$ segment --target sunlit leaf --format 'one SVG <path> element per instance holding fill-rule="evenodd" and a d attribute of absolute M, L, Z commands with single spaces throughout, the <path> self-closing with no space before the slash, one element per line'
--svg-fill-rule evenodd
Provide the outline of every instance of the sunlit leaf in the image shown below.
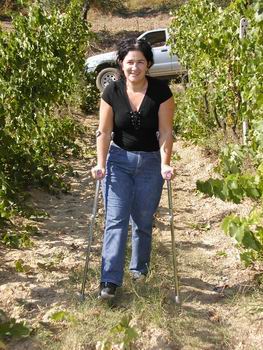
<path fill-rule="evenodd" d="M 50 317 L 50 319 L 57 322 L 66 321 L 75 321 L 75 319 L 74 315 L 66 311 L 61 310 L 61 311 L 54 312 Z"/>

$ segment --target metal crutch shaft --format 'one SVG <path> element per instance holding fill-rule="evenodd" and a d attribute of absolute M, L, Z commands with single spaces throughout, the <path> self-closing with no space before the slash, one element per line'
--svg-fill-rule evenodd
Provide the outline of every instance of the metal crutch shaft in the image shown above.
<path fill-rule="evenodd" d="M 87 279 L 87 275 L 89 267 L 89 262 L 91 246 L 93 236 L 93 232 L 96 214 L 97 213 L 98 201 L 100 185 L 100 180 L 96 180 L 96 187 L 94 200 L 92 214 L 88 232 L 88 244 L 86 252 L 86 258 L 82 281 L 81 294 L 84 300 L 85 289 Z"/>
<path fill-rule="evenodd" d="M 174 224 L 173 206 L 172 197 L 172 190 L 171 181 L 167 180 L 168 200 L 169 204 L 170 224 L 171 236 L 172 244 L 172 248 L 173 268 L 174 285 L 175 295 L 175 299 L 176 303 L 181 304 L 180 292 L 179 287 L 179 281 L 178 276 L 177 261 L 175 243 Z"/>

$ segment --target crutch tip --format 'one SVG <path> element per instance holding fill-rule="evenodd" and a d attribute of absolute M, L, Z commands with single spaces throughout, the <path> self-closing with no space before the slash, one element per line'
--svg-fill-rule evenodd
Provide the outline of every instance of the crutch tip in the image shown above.
<path fill-rule="evenodd" d="M 181 301 L 179 295 L 175 295 L 175 302 L 176 304 L 180 304 L 181 306 Z"/>
<path fill-rule="evenodd" d="M 82 302 L 85 301 L 85 295 L 83 293 L 79 292 L 78 293 L 77 291 L 76 296 L 78 300 L 78 301 Z"/>

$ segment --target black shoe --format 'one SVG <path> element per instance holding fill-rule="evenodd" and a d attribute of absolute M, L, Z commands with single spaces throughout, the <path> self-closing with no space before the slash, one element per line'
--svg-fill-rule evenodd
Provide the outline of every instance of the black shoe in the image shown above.
<path fill-rule="evenodd" d="M 117 287 L 118 287 L 117 285 L 110 282 L 101 282 L 100 286 L 100 290 L 99 297 L 102 299 L 110 299 L 114 298 L 116 291 Z"/>

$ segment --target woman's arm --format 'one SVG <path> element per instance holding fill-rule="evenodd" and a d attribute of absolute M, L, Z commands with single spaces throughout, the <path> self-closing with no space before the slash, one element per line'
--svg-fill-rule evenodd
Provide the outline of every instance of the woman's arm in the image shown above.
<path fill-rule="evenodd" d="M 113 128 L 113 112 L 112 107 L 107 103 L 102 98 L 100 104 L 99 121 L 99 125 L 97 133 L 97 164 L 92 170 L 92 176 L 97 179 L 102 179 L 105 175 L 106 160 L 111 139 L 111 136 Z"/>
<path fill-rule="evenodd" d="M 173 97 L 171 97 L 161 104 L 159 108 L 159 141 L 161 157 L 161 172 L 164 179 L 166 179 L 173 176 L 173 167 L 170 166 L 170 162 L 171 158 L 173 142 L 173 137 L 172 133 L 173 129 L 173 119 L 175 106 Z"/>

